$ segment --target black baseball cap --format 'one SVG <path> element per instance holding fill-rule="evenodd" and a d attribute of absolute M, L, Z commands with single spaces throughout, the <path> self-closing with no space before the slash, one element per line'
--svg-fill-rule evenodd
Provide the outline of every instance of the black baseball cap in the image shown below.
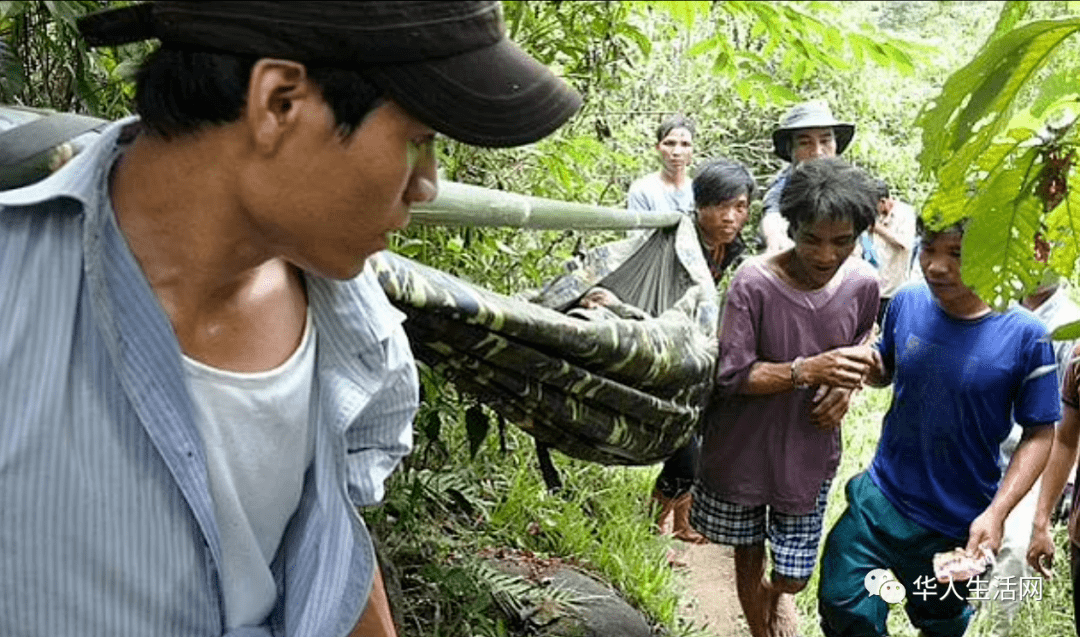
<path fill-rule="evenodd" d="M 449 137 L 478 146 L 509 147 L 538 141 L 562 125 L 582 104 L 577 92 L 506 37 L 500 3 L 492 1 L 317 1 L 158 1 L 105 10 L 85 16 L 78 21 L 79 30 L 90 46 L 112 46 L 151 39 L 182 48 L 286 59 L 311 65 L 358 69 L 416 118 Z"/>

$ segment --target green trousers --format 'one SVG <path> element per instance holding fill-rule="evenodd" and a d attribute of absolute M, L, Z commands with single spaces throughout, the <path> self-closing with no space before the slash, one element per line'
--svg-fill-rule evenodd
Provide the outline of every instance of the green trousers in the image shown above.
<path fill-rule="evenodd" d="M 826 637 L 875 637 L 887 635 L 886 621 L 890 605 L 878 595 L 871 595 L 865 583 L 867 574 L 876 569 L 887 569 L 906 590 L 905 609 L 913 625 L 929 637 L 960 637 L 965 631 L 973 611 L 966 584 L 956 582 L 953 589 L 934 581 L 932 558 L 935 553 L 948 551 L 966 544 L 966 539 L 948 537 L 920 526 L 899 513 L 864 471 L 851 479 L 845 487 L 848 506 L 826 539 L 819 581 L 819 607 L 822 629 Z"/>

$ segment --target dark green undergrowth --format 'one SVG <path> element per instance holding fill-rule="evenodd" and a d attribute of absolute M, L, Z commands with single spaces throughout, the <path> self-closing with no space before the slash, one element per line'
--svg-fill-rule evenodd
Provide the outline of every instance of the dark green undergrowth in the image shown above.
<path fill-rule="evenodd" d="M 533 440 L 512 425 L 502 425 L 484 407 L 480 413 L 492 424 L 491 432 L 478 447 L 469 439 L 466 413 L 473 404 L 435 378 L 425 375 L 425 402 L 417 419 L 415 450 L 389 481 L 385 504 L 365 515 L 400 578 L 403 602 L 400 606 L 401 635 L 420 637 L 467 637 L 517 634 L 514 625 L 499 612 L 494 599 L 507 584 L 481 566 L 480 554 L 506 548 L 532 557 L 538 562 L 562 561 L 584 569 L 616 587 L 630 604 L 641 610 L 661 635 L 693 636 L 696 629 L 676 614 L 684 593 L 666 559 L 672 541 L 653 534 L 653 514 L 648 501 L 659 467 L 606 467 L 552 454 L 565 486 L 557 496 L 548 493 L 539 472 Z"/>

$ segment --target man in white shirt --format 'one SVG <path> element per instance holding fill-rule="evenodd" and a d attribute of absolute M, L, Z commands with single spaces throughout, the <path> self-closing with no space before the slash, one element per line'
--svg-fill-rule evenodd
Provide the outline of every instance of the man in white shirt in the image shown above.
<path fill-rule="evenodd" d="M 387 246 L 387 234 L 407 225 L 410 206 L 436 196 L 435 133 L 482 146 L 512 146 L 540 140 L 579 108 L 580 96 L 506 38 L 499 2 L 159 2 L 107 9 L 79 20 L 79 29 L 92 47 L 156 39 L 163 43 L 137 71 L 135 100 L 139 117 L 117 123 L 56 174 L 27 188 L 0 193 L 0 502 L 0 635 L 143 637 L 396 636 L 370 538 L 356 507 L 379 503 L 385 480 L 409 449 L 419 384 L 400 313 L 390 305 L 366 259 Z"/>
<path fill-rule="evenodd" d="M 873 264 L 878 272 L 881 299 L 877 321 L 880 326 L 883 322 L 885 311 L 893 296 L 910 278 L 912 257 L 916 236 L 916 213 L 913 207 L 892 197 L 887 183 L 879 179 L 874 181 L 878 192 L 878 216 L 874 225 L 861 238 L 864 247 L 863 258 L 869 260 L 867 252 L 873 255 Z"/>
<path fill-rule="evenodd" d="M 657 139 L 656 150 L 661 163 L 661 168 L 634 181 L 629 188 L 627 208 L 631 210 L 676 211 L 689 215 L 694 212 L 694 202 L 689 171 L 693 158 L 695 126 L 691 119 L 678 114 L 664 120 L 657 129 L 656 135 Z"/>

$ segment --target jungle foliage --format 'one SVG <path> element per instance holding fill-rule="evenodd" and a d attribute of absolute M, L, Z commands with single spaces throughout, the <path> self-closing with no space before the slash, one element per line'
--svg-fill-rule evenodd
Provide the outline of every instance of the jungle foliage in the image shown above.
<path fill-rule="evenodd" d="M 963 246 L 963 277 L 982 297 L 1000 307 L 1041 283 L 1045 267 L 1035 259 L 1035 236 L 1041 233 L 1051 245 L 1050 267 L 1065 278 L 1073 279 L 1080 248 L 1080 199 L 1067 187 L 1075 169 L 1076 119 L 1080 112 L 1080 88 L 1073 36 L 1080 28 L 1080 18 L 1070 17 L 1022 22 L 1028 2 L 1007 2 L 998 25 L 976 57 L 949 78 L 938 97 L 924 111 L 917 122 L 923 131 L 923 150 L 919 157 L 924 174 L 933 179 L 934 189 L 925 205 L 924 217 L 938 228 L 967 220 Z"/>

